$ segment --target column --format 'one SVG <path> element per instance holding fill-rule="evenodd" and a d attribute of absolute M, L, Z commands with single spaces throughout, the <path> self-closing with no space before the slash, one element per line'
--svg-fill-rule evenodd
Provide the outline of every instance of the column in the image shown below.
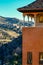
<path fill-rule="evenodd" d="M 40 14 L 38 14 L 37 17 L 37 23 L 41 22 L 40 21 Z"/>
<path fill-rule="evenodd" d="M 25 15 L 23 15 L 23 22 L 25 22 Z M 25 27 L 24 23 L 23 26 Z"/>
<path fill-rule="evenodd" d="M 31 18 L 31 23 L 32 21 L 32 16 Z"/>
<path fill-rule="evenodd" d="M 29 15 L 27 15 L 28 21 L 29 24 Z M 28 24 L 27 25 L 28 27 Z"/>
<path fill-rule="evenodd" d="M 28 23 L 29 21 L 29 15 L 27 15 L 28 19 Z"/>
<path fill-rule="evenodd" d="M 34 14 L 34 22 L 35 20 L 34 26 L 36 26 L 36 22 L 37 21 L 36 17 L 37 19 L 36 14 Z"/>

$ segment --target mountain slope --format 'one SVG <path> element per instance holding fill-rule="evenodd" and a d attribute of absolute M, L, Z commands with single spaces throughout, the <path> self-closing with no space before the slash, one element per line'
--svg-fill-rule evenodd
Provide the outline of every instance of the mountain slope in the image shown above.
<path fill-rule="evenodd" d="M 22 31 L 22 27 L 27 26 L 25 27 L 30 26 L 34 25 L 33 24 L 33 22 L 23 22 L 23 21 L 16 18 L 4 17 L 0 16 L 0 30 L 1 34 L 0 39 L 0 43 L 6 43 L 7 40 L 7 43 L 12 41 L 14 37 L 15 38 L 17 38 L 20 34 L 21 36 Z M 5 34 L 2 34 L 3 33 Z"/>
<path fill-rule="evenodd" d="M 4 17 L 0 16 L 0 65 L 21 65 L 22 63 L 22 27 L 25 26 L 32 26 L 33 24 L 33 22 L 29 22 L 28 24 L 28 22 L 24 22 L 18 19 L 14 18 Z M 2 42 L 2 40 L 3 40 L 3 41 Z"/>

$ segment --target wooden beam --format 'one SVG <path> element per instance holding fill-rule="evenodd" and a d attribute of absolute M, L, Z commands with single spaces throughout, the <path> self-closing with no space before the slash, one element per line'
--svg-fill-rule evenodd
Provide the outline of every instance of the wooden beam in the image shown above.
<path fill-rule="evenodd" d="M 27 12 L 22 14 L 26 16 L 27 15 L 32 15 L 37 14 L 35 15 L 39 14 L 43 14 L 43 12 Z"/>

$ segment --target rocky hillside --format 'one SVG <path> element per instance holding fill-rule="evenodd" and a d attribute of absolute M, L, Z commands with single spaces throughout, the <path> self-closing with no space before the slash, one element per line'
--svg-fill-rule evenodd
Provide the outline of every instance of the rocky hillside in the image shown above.
<path fill-rule="evenodd" d="M 32 22 L 30 22 L 28 23 L 29 22 L 24 22 L 20 20 L 15 18 L 11 18 L 5 17 L 0 16 L 0 65 L 21 65 L 22 63 L 22 27 L 24 26 L 28 27 L 26 26 L 31 26 L 35 23 Z"/>

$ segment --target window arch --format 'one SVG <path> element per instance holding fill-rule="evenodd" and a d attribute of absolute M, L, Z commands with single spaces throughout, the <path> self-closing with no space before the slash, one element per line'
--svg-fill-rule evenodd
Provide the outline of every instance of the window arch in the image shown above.
<path fill-rule="evenodd" d="M 40 23 L 43 23 L 43 16 L 40 16 Z"/>
<path fill-rule="evenodd" d="M 39 63 L 42 64 L 43 64 L 43 52 L 40 52 L 39 55 Z"/>

